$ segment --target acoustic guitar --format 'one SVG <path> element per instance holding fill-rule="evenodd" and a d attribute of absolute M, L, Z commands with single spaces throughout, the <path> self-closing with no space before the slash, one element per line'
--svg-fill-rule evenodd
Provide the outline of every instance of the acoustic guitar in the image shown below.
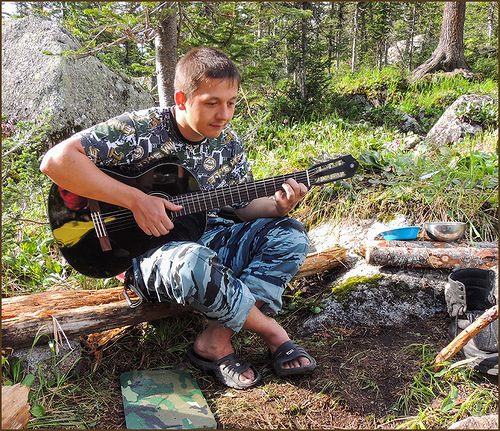
<path fill-rule="evenodd" d="M 106 278 L 115 276 L 130 268 L 132 259 L 148 251 L 171 241 L 197 241 L 205 230 L 208 211 L 274 194 L 289 177 L 310 187 L 324 184 L 353 176 L 359 163 L 350 155 L 346 155 L 314 165 L 306 170 L 256 181 L 204 191 L 200 190 L 198 182 L 194 175 L 176 163 L 162 163 L 133 173 L 130 167 L 102 168 L 103 172 L 124 183 L 137 188 L 148 194 L 162 197 L 183 207 L 179 212 L 167 214 L 174 223 L 174 229 L 166 235 L 158 237 L 150 236 L 143 232 L 136 223 L 131 211 L 118 206 L 85 198 L 67 191 L 55 184 L 50 189 L 48 201 L 48 214 L 53 235 L 60 251 L 69 264 L 77 271 L 90 277 Z"/>

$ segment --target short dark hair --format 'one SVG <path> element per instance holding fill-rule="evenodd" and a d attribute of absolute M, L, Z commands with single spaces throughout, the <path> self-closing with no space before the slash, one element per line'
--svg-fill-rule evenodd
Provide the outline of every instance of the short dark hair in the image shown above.
<path fill-rule="evenodd" d="M 239 87 L 241 80 L 241 76 L 236 66 L 225 53 L 218 49 L 205 47 L 198 47 L 190 50 L 180 59 L 176 66 L 174 85 L 175 91 L 183 91 L 189 98 L 195 90 L 196 90 L 203 79 L 229 79 L 237 82 Z"/>

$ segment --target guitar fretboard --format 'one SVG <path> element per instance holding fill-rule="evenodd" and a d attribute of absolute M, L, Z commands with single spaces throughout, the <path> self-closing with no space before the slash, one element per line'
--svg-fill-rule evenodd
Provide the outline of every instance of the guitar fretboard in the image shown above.
<path fill-rule="evenodd" d="M 297 172 L 256 181 L 232 186 L 223 187 L 208 191 L 200 191 L 178 195 L 170 198 L 170 201 L 184 207 L 181 211 L 175 213 L 175 216 L 181 216 L 214 209 L 243 202 L 248 202 L 254 199 L 273 195 L 287 179 L 292 178 L 310 187 L 311 183 L 308 170 Z"/>

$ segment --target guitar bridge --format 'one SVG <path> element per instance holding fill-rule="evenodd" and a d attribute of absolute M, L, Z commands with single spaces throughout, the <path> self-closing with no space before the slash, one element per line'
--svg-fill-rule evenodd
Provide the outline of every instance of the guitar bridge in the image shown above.
<path fill-rule="evenodd" d="M 91 217 L 94 224 L 96 234 L 99 240 L 101 248 L 103 252 L 112 250 L 112 247 L 110 243 L 109 237 L 107 233 L 106 228 L 102 219 L 98 200 L 88 199 Z"/>

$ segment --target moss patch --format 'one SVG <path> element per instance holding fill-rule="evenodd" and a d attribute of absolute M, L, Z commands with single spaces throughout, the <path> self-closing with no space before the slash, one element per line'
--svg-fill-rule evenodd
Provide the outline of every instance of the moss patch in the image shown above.
<path fill-rule="evenodd" d="M 357 286 L 362 285 L 372 286 L 376 285 L 383 276 L 382 274 L 377 274 L 370 276 L 356 276 L 350 277 L 344 281 L 333 286 L 331 291 L 334 298 L 340 301 L 344 300 L 355 290 Z"/>

